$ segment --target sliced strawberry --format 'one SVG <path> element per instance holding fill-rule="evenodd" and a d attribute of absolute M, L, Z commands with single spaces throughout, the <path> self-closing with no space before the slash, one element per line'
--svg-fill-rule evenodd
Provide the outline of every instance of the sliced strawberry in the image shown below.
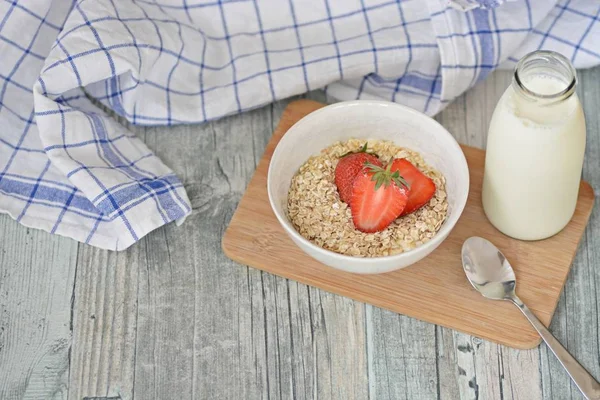
<path fill-rule="evenodd" d="M 352 198 L 350 204 L 354 224 L 357 229 L 363 232 L 376 232 L 384 230 L 402 213 L 408 200 L 409 190 L 406 183 L 398 173 L 390 171 L 391 163 L 386 170 L 373 164 L 367 164 L 354 180 Z"/>
<path fill-rule="evenodd" d="M 352 186 L 355 178 L 364 167 L 367 162 L 380 167 L 383 166 L 380 160 L 374 155 L 366 153 L 367 143 L 363 147 L 359 152 L 346 154 L 340 158 L 335 170 L 335 181 L 341 200 L 347 203 L 350 203 L 352 192 Z"/>
<path fill-rule="evenodd" d="M 416 167 L 406 159 L 395 159 L 391 165 L 391 171 L 397 171 L 404 178 L 410 187 L 410 191 L 407 204 L 401 215 L 406 215 L 417 210 L 429 202 L 436 192 L 436 187 L 434 182 L 430 178 L 425 175 Z"/>

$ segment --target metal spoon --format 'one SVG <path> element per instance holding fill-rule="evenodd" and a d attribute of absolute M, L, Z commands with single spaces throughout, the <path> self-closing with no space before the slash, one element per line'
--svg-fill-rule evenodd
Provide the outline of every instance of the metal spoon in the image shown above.
<path fill-rule="evenodd" d="M 496 246 L 487 240 L 479 237 L 471 237 L 464 242 L 462 249 L 462 259 L 463 267 L 469 281 L 475 289 L 481 293 L 484 297 L 495 300 L 507 300 L 516 305 L 527 318 L 560 362 L 584 396 L 588 399 L 600 399 L 600 385 L 568 352 L 515 294 L 516 281 L 514 272 L 509 262 Z"/>

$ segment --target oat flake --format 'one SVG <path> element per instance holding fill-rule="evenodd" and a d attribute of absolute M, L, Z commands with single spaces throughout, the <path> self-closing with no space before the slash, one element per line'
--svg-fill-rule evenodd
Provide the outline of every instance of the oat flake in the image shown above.
<path fill-rule="evenodd" d="M 412 214 L 399 218 L 383 231 L 375 233 L 363 233 L 354 228 L 350 207 L 340 200 L 334 180 L 334 173 L 339 157 L 346 153 L 361 150 L 365 140 L 351 139 L 345 142 L 337 142 L 325 149 L 318 155 L 308 159 L 293 177 L 288 195 L 288 217 L 301 235 L 315 244 L 324 248 L 338 253 L 360 257 L 375 257 L 399 254 L 412 249 L 429 241 L 441 227 L 447 216 L 448 204 L 445 189 L 445 179 L 442 174 L 425 163 L 421 155 L 415 151 L 397 146 L 390 141 L 368 140 L 368 151 L 376 154 L 385 164 L 394 158 L 405 158 L 433 180 L 437 188 L 436 193 L 429 203 Z"/>

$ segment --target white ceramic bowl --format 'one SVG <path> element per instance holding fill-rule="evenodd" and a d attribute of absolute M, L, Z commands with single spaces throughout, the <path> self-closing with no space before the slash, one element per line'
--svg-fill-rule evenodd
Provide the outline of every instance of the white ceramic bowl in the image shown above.
<path fill-rule="evenodd" d="M 375 101 L 351 101 L 333 104 L 311 113 L 292 126 L 279 143 L 271 160 L 268 173 L 268 195 L 274 213 L 288 235 L 307 254 L 326 265 L 353 273 L 368 274 L 383 273 L 403 268 L 420 260 L 432 252 L 448 235 L 455 225 L 465 206 L 469 189 L 469 172 L 464 155 L 458 144 L 448 131 L 434 120 L 415 110 L 395 103 Z M 370 258 L 362 258 L 339 254 L 315 245 L 300 235 L 287 217 L 287 197 L 292 177 L 307 159 L 337 141 L 344 141 L 351 138 L 390 140 L 398 145 L 420 152 L 428 163 L 437 169 L 445 176 L 449 207 L 449 214 L 439 232 L 428 242 L 410 251 L 396 255 Z"/>

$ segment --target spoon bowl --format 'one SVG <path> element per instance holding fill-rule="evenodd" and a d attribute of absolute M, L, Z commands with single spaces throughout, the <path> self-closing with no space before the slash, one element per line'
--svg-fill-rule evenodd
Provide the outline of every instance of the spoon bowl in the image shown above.
<path fill-rule="evenodd" d="M 462 250 L 462 260 L 464 270 L 471 285 L 485 297 L 494 300 L 511 300 L 515 295 L 516 281 L 514 272 L 510 264 L 504 255 L 489 241 L 480 237 L 471 237 L 465 241 Z"/>

